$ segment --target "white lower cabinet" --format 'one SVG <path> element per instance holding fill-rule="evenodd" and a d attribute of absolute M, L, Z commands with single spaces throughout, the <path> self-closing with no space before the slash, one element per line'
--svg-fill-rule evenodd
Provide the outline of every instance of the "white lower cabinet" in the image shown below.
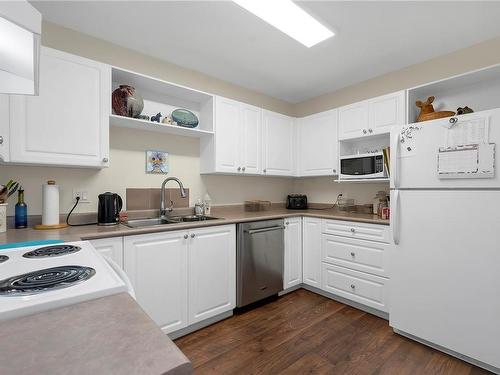
<path fill-rule="evenodd" d="M 196 323 L 233 309 L 236 301 L 236 237 L 234 224 L 225 226 L 204 228 L 190 231 L 189 246 L 189 324 Z"/>
<path fill-rule="evenodd" d="M 188 231 L 177 231 L 124 237 L 124 270 L 130 279 L 135 291 L 137 302 L 166 334 L 188 326 Z"/>
<path fill-rule="evenodd" d="M 314 287 L 321 288 L 321 263 L 322 259 L 321 252 L 321 234 L 322 220 L 318 218 L 304 217 L 303 220 L 303 283 Z"/>
<path fill-rule="evenodd" d="M 302 217 L 285 218 L 285 234 L 284 265 L 284 288 L 285 290 L 294 286 L 302 284 Z"/>
<path fill-rule="evenodd" d="M 92 240 L 90 242 L 100 253 L 109 258 L 113 261 L 121 268 L 123 268 L 123 237 L 111 237 L 113 238 L 108 238 Z"/>
<path fill-rule="evenodd" d="M 161 328 L 166 333 L 177 331 L 190 325 L 233 309 L 235 305 L 236 276 L 236 242 L 234 225 L 226 225 L 198 229 L 139 235 L 124 238 L 124 268 L 135 290 L 138 303 Z"/>
<path fill-rule="evenodd" d="M 322 289 L 327 292 L 343 297 L 383 312 L 388 312 L 388 291 L 386 287 L 388 280 L 384 278 L 368 274 L 326 263 L 322 263 Z"/>

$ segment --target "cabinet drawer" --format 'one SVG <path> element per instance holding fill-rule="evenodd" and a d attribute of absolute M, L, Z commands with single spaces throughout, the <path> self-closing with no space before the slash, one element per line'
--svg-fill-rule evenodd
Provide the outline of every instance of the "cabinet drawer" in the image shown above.
<path fill-rule="evenodd" d="M 321 234 L 321 250 L 323 262 L 336 264 L 345 267 L 385 277 L 389 277 L 386 264 L 387 260 L 386 244 L 382 243 L 355 239 L 325 234 Z"/>
<path fill-rule="evenodd" d="M 346 237 L 360 239 L 390 243 L 390 227 L 383 225 L 364 223 L 334 220 L 323 220 L 322 233 L 331 234 Z"/>
<path fill-rule="evenodd" d="M 343 297 L 370 307 L 384 312 L 388 312 L 388 295 L 387 280 L 383 278 L 348 269 L 325 263 L 322 263 L 322 289 L 327 292 Z"/>

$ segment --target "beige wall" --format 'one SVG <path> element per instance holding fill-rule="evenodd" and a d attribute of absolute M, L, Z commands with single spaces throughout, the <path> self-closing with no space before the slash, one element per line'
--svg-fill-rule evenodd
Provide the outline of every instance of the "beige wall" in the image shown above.
<path fill-rule="evenodd" d="M 300 117 L 349 104 L 359 101 L 427 83 L 477 69 L 500 63 L 500 37 L 485 42 L 441 56 L 437 58 L 371 79 L 355 85 L 302 102 L 295 105 L 295 116 Z"/>
<path fill-rule="evenodd" d="M 92 203 L 82 204 L 78 212 L 91 212 L 96 210 L 97 194 L 106 191 L 114 191 L 125 197 L 125 187 L 160 187 L 163 176 L 147 175 L 144 171 L 145 149 L 160 149 L 170 152 L 170 176 L 178 176 L 191 190 L 191 205 L 208 190 L 215 204 L 241 203 L 245 199 L 258 198 L 281 202 L 289 192 L 300 192 L 308 194 L 310 202 L 333 202 L 341 191 L 347 197 L 356 199 L 358 203 L 370 202 L 376 191 L 388 188 L 387 184 L 338 184 L 328 177 L 299 179 L 237 176 L 201 176 L 199 172 L 199 141 L 195 139 L 124 129 L 112 128 L 110 132 L 110 148 L 111 168 L 100 170 L 44 167 L 0 166 L 0 182 L 12 178 L 19 179 L 24 186 L 30 214 L 41 214 L 41 185 L 48 179 L 55 179 L 61 187 L 61 212 L 68 212 L 72 205 L 72 190 L 87 190 Z M 478 45 L 359 84 L 306 102 L 293 105 L 175 65 L 48 23 L 43 23 L 42 44 L 51 47 L 209 92 L 221 95 L 283 113 L 301 116 L 423 83 L 500 62 L 500 38 Z M 10 200 L 9 214 L 13 213 L 14 200 Z"/>

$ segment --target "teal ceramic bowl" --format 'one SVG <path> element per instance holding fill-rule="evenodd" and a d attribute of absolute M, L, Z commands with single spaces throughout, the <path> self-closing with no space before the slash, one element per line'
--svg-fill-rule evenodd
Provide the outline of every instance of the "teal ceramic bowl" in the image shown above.
<path fill-rule="evenodd" d="M 199 121 L 196 115 L 192 112 L 186 109 L 177 109 L 173 111 L 171 115 L 173 120 L 174 121 L 180 126 L 191 128 L 195 128 L 199 125 Z"/>

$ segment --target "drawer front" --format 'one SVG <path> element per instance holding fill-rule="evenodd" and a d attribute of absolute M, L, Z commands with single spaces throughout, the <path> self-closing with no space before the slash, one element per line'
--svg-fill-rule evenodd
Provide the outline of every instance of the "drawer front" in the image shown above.
<path fill-rule="evenodd" d="M 385 277 L 389 277 L 386 265 L 387 259 L 386 244 L 382 243 L 348 238 L 325 234 L 321 234 L 321 244 L 322 262 L 331 263 L 376 275 Z"/>
<path fill-rule="evenodd" d="M 351 270 L 325 263 L 322 263 L 322 289 L 327 292 L 343 297 L 367 306 L 384 312 L 388 312 L 388 295 L 387 280 L 379 277 Z"/>
<path fill-rule="evenodd" d="M 381 242 L 390 243 L 390 228 L 389 226 L 373 224 L 334 220 L 323 220 L 322 233 L 330 234 L 347 237 Z"/>

